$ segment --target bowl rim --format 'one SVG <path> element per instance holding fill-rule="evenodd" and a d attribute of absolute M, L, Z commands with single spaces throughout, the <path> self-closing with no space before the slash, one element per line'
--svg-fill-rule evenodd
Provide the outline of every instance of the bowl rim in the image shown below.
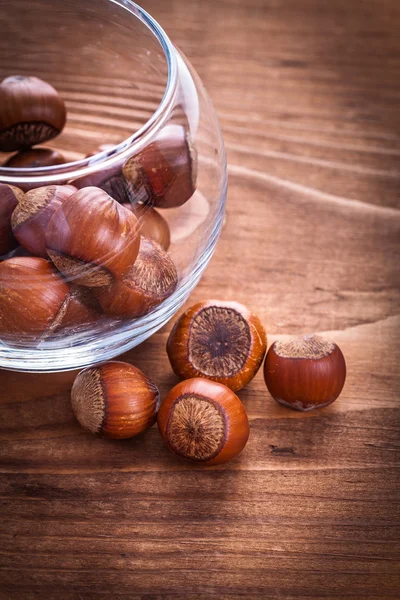
<path fill-rule="evenodd" d="M 174 105 L 178 84 L 178 62 L 175 48 L 165 31 L 151 15 L 132 0 L 106 0 L 124 9 L 133 17 L 139 19 L 152 33 L 158 41 L 165 55 L 168 71 L 166 87 L 160 104 L 145 124 L 130 136 L 118 144 L 111 150 L 101 152 L 93 156 L 59 165 L 39 168 L 12 168 L 0 166 L 0 182 L 13 185 L 33 185 L 37 187 L 54 184 L 62 184 L 97 172 L 101 170 L 112 169 L 124 162 L 131 156 L 142 150 L 156 133 L 162 128 L 169 118 L 170 113 Z"/>

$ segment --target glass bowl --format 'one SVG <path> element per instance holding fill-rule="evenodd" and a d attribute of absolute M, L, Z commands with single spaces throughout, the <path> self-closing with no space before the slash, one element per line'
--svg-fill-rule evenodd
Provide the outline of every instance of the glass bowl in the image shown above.
<path fill-rule="evenodd" d="M 66 201 L 60 202 L 46 225 L 42 224 L 47 256 L 39 259 L 20 245 L 0 257 L 0 368 L 22 371 L 53 372 L 80 368 L 115 357 L 142 342 L 165 324 L 183 304 L 197 284 L 215 249 L 223 222 L 227 182 L 225 153 L 219 125 L 210 100 L 199 78 L 185 57 L 172 44 L 157 22 L 130 0 L 36 0 L 0 1 L 0 81 L 12 76 L 37 77 L 53 86 L 65 102 L 67 113 L 66 126 L 57 137 L 38 145 L 60 152 L 65 162 L 48 166 L 21 163 L 18 169 L 8 153 L 0 153 L 0 183 L 15 186 L 32 196 L 32 190 L 46 186 L 74 185 Z M 100 199 L 111 203 L 114 217 L 121 222 L 121 202 L 134 206 L 142 234 L 139 251 L 143 249 L 145 221 L 155 208 L 169 227 L 171 243 L 168 252 L 177 270 L 176 288 L 170 290 L 170 295 L 136 316 L 110 313 L 98 300 L 98 290 L 108 288 L 113 300 L 121 298 L 111 285 L 125 281 L 127 258 L 122 269 L 113 270 L 108 261 L 113 252 L 119 260 L 130 248 L 131 268 L 137 270 L 138 259 L 134 260 L 132 226 L 124 245 L 120 239 L 106 241 L 99 255 L 86 259 L 69 249 L 55 249 L 77 260 L 84 272 L 67 268 L 53 257 L 48 247 L 51 227 L 53 244 L 65 238 L 65 229 L 58 234 L 53 221 L 66 220 L 69 234 L 74 232 L 67 212 L 78 194 L 79 202 L 75 199 L 80 249 L 89 228 L 92 236 L 109 226 Z M 91 315 L 65 324 L 62 316 L 82 300 Z M 53 292 L 54 277 L 59 284 L 57 306 L 43 307 Z M 108 279 L 91 288 L 96 270 L 105 267 Z M 144 262 L 144 279 L 151 279 L 150 267 Z M 77 283 L 84 296 L 76 298 Z M 4 203 L 0 197 L 0 220 L 5 218 L 1 210 Z"/>

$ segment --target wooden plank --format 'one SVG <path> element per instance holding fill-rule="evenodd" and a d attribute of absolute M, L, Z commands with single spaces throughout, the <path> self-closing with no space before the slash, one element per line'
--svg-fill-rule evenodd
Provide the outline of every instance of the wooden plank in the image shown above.
<path fill-rule="evenodd" d="M 304 415 L 279 407 L 269 396 L 260 373 L 240 395 L 250 416 L 251 438 L 243 454 L 231 464 L 205 469 L 178 460 L 166 451 L 155 427 L 135 440 L 116 442 L 94 439 L 76 424 L 68 398 L 75 374 L 41 375 L 0 372 L 0 599 L 93 600 L 98 597 L 119 600 L 230 600 L 234 598 L 281 600 L 398 600 L 400 586 L 399 353 L 400 113 L 399 108 L 400 4 L 394 0 L 359 2 L 316 0 L 190 0 L 146 0 L 142 5 L 154 15 L 193 62 L 209 90 L 221 120 L 229 158 L 230 189 L 226 223 L 218 249 L 191 302 L 210 297 L 241 300 L 259 314 L 267 328 L 270 342 L 289 334 L 326 331 L 341 347 L 347 360 L 348 377 L 341 399 L 322 411 Z M 74 134 L 81 135 L 88 107 L 95 106 L 98 115 L 116 122 L 112 141 L 117 142 L 133 121 L 139 125 L 156 104 L 161 90 L 149 85 L 148 95 L 136 90 L 134 108 L 120 102 L 114 113 L 115 97 L 127 97 L 131 92 L 117 72 L 113 82 L 102 82 L 98 72 L 84 78 L 72 70 L 64 81 L 49 62 L 47 68 L 66 96 L 72 112 L 71 129 L 62 139 L 66 152 L 74 150 Z M 164 351 L 171 324 L 124 357 L 154 378 L 163 396 L 176 382 Z M 94 124 L 86 142 L 92 143 L 99 134 Z M 30 57 L 32 70 L 38 58 Z"/>

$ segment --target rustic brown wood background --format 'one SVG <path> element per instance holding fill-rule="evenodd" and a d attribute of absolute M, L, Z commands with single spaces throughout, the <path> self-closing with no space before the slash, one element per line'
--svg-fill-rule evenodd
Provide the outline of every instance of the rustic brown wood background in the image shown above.
<path fill-rule="evenodd" d="M 395 0 L 149 0 L 142 3 L 159 20 L 201 74 L 219 113 L 228 150 L 230 185 L 227 221 L 215 258 L 191 300 L 211 297 L 241 300 L 262 316 L 272 340 L 285 333 L 326 332 L 341 345 L 348 363 L 348 380 L 339 401 L 321 412 L 303 415 L 278 407 L 268 395 L 261 374 L 241 395 L 251 422 L 251 440 L 241 457 L 228 465 L 207 470 L 182 463 L 165 451 L 155 427 L 139 439 L 122 443 L 102 441 L 87 435 L 75 422 L 68 399 L 74 374 L 45 376 L 0 372 L 0 500 L 0 599 L 91 600 L 98 597 L 119 600 L 267 598 L 271 600 L 324 599 L 384 600 L 400 598 L 399 553 L 399 338 L 400 58 L 400 3 Z M 154 378 L 163 394 L 175 383 L 164 349 L 169 326 L 125 357 Z"/>

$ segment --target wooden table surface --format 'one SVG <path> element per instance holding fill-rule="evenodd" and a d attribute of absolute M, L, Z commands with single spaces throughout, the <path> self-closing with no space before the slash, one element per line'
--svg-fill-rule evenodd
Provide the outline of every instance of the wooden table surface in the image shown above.
<path fill-rule="evenodd" d="M 399 553 L 399 337 L 400 127 L 400 3 L 396 0 L 148 0 L 142 4 L 157 18 L 198 69 L 212 97 L 221 120 L 228 152 L 230 185 L 226 224 L 215 256 L 191 301 L 209 297 L 243 301 L 262 317 L 272 342 L 278 335 L 326 331 L 341 347 L 347 359 L 348 378 L 340 400 L 326 410 L 304 415 L 277 406 L 266 391 L 261 373 L 240 395 L 250 416 L 251 438 L 242 456 L 228 465 L 206 470 L 178 461 L 164 449 L 156 427 L 140 438 L 121 443 L 97 440 L 79 428 L 70 409 L 69 394 L 74 374 L 38 375 L 0 372 L 0 497 L 0 599 L 91 600 L 95 598 L 157 600 L 246 599 L 379 600 L 400 598 Z M 164 350 L 170 324 L 150 340 L 124 357 L 156 379 L 163 395 L 175 382 Z"/>

